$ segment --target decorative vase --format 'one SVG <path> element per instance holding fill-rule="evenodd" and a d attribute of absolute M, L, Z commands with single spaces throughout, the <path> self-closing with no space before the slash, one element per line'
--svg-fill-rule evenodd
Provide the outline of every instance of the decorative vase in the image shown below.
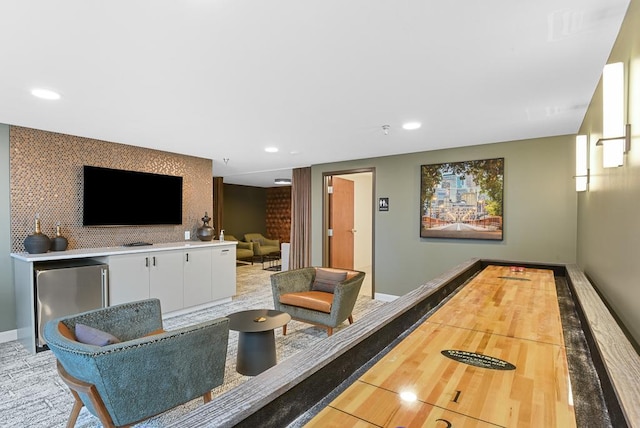
<path fill-rule="evenodd" d="M 41 225 L 40 220 L 38 215 L 36 215 L 35 222 L 35 230 L 33 234 L 28 236 L 27 237 L 24 242 L 25 249 L 28 253 L 33 254 L 45 253 L 50 250 L 51 242 L 49 237 L 41 232 Z"/>
<path fill-rule="evenodd" d="M 55 236 L 51 240 L 51 251 L 65 251 L 68 246 L 68 241 L 66 237 L 61 236 L 61 229 L 59 221 L 56 225 Z"/>
<path fill-rule="evenodd" d="M 208 224 L 211 219 L 205 211 L 205 216 L 201 220 L 203 221 L 203 225 L 197 229 L 196 234 L 197 238 L 202 241 L 211 241 L 214 236 L 214 228 Z"/>

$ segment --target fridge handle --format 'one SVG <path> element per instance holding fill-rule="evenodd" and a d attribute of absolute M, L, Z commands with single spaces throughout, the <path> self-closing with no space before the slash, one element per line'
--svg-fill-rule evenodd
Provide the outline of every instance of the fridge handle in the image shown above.
<path fill-rule="evenodd" d="M 109 306 L 109 288 L 108 273 L 108 269 L 106 268 L 102 268 L 101 270 L 102 296 L 102 307 L 106 307 Z"/>

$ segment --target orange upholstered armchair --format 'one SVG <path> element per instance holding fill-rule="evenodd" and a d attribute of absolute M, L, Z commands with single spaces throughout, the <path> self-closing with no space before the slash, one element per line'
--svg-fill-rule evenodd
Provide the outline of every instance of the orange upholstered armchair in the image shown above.
<path fill-rule="evenodd" d="M 348 319 L 353 324 L 352 312 L 365 276 L 364 272 L 359 271 L 328 268 L 307 267 L 273 274 L 271 277 L 272 291 L 275 309 L 288 313 L 294 319 L 325 327 L 329 336 L 333 334 L 333 329 Z M 286 334 L 286 325 L 283 329 L 283 333 Z"/>

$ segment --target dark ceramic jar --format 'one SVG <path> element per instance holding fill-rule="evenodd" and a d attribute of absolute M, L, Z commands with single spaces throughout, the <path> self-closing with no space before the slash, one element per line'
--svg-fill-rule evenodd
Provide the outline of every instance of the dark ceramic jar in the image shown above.
<path fill-rule="evenodd" d="M 40 220 L 38 216 L 36 216 L 35 223 L 35 230 L 33 234 L 28 236 L 27 237 L 24 242 L 25 249 L 28 253 L 33 254 L 45 253 L 49 251 L 51 244 L 49 237 L 41 232 L 41 227 Z"/>
<path fill-rule="evenodd" d="M 203 225 L 197 229 L 196 234 L 197 238 L 202 241 L 211 241 L 214 236 L 214 228 L 208 224 L 211 219 L 205 211 L 205 216 L 201 220 L 203 221 Z"/>
<path fill-rule="evenodd" d="M 61 228 L 59 222 L 56 226 L 56 230 L 54 238 L 51 239 L 51 251 L 65 251 L 68 246 L 68 241 L 66 237 L 61 236 Z"/>

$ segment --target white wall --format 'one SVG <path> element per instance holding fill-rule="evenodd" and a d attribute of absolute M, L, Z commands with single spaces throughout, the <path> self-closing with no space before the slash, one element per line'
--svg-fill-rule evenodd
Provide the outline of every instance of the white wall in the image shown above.
<path fill-rule="evenodd" d="M 10 256 L 11 251 L 10 232 L 10 179 L 9 158 L 10 154 L 9 133 L 9 125 L 0 124 L 0 303 L 0 332 L 12 330 L 16 329 L 15 318 L 15 301 L 13 285 L 12 264 Z"/>

